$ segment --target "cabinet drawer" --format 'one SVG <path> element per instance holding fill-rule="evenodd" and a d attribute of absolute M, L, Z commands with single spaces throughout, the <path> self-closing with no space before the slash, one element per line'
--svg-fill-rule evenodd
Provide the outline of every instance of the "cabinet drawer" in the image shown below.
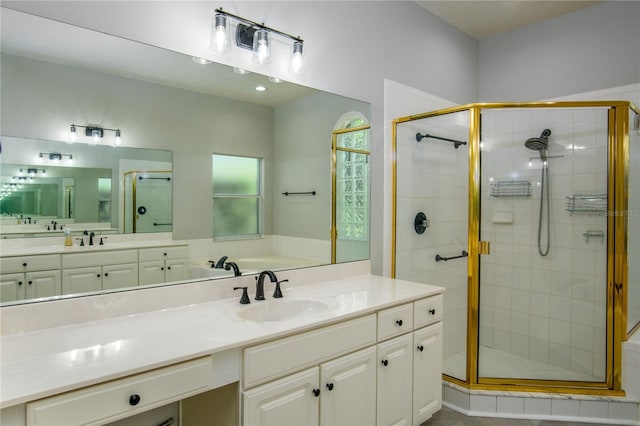
<path fill-rule="evenodd" d="M 391 337 L 399 335 L 413 330 L 413 304 L 409 303 L 404 305 L 380 311 L 378 314 L 378 323 L 377 327 L 378 333 L 378 341 L 386 340 Z"/>
<path fill-rule="evenodd" d="M 244 354 L 244 381 L 245 389 L 328 359 L 375 343 L 376 339 L 376 318 L 374 314 L 361 318 L 303 333 L 245 349 Z"/>
<path fill-rule="evenodd" d="M 443 320 L 442 319 L 442 313 L 443 295 L 438 295 L 414 302 L 414 327 L 417 328 Z"/>
<path fill-rule="evenodd" d="M 161 247 L 141 249 L 139 251 L 139 261 L 148 261 L 170 259 L 188 258 L 188 246 L 168 246 L 166 247 Z"/>
<path fill-rule="evenodd" d="M 67 254 L 62 255 L 62 265 L 63 269 L 68 268 L 76 268 L 96 266 L 120 264 L 135 262 L 137 262 L 137 250 L 116 250 L 112 251 L 104 251 L 89 253 Z"/>
<path fill-rule="evenodd" d="M 33 271 L 57 269 L 61 267 L 60 255 L 56 254 L 50 255 L 27 256 L 5 257 L 0 258 L 0 271 L 3 273 L 9 273 Z"/>
<path fill-rule="evenodd" d="M 47 398 L 27 404 L 27 426 L 44 425 L 85 425 L 102 424 L 139 413 L 207 390 L 213 382 L 212 357 L 207 357 L 137 375 Z M 139 398 L 139 402 L 133 406 L 136 394 Z"/>

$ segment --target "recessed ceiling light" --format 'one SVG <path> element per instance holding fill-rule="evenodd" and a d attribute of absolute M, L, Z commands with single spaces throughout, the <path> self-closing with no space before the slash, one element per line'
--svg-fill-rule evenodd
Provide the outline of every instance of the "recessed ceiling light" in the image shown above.
<path fill-rule="evenodd" d="M 236 73 L 242 75 L 249 74 L 250 72 L 244 69 L 235 67 L 233 69 L 234 73 Z"/>
<path fill-rule="evenodd" d="M 268 77 L 268 79 L 270 82 L 277 83 L 281 83 L 284 81 L 279 78 L 275 77 Z"/>
<path fill-rule="evenodd" d="M 267 90 L 265 86 L 259 85 L 260 86 L 256 86 L 255 90 L 261 92 L 265 91 Z"/>
<path fill-rule="evenodd" d="M 193 62 L 194 62 L 201 65 L 206 65 L 211 63 L 213 61 L 207 60 L 208 59 L 193 56 L 192 58 Z"/>

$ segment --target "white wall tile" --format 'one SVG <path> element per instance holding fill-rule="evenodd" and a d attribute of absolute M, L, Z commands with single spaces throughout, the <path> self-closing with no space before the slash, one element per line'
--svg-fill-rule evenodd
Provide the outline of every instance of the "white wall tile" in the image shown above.
<path fill-rule="evenodd" d="M 579 400 L 559 399 L 552 399 L 551 404 L 551 414 L 555 416 L 570 416 L 577 417 L 579 414 Z"/>
<path fill-rule="evenodd" d="M 524 398 L 524 414 L 529 415 L 551 415 L 551 400 L 544 398 Z"/>
<path fill-rule="evenodd" d="M 608 414 L 608 408 L 609 404 L 607 401 L 603 401 L 581 400 L 579 403 L 579 417 L 600 418 L 607 418 Z"/>
<path fill-rule="evenodd" d="M 497 412 L 503 413 L 522 414 L 524 413 L 524 398 L 519 397 L 497 396 Z"/>
<path fill-rule="evenodd" d="M 613 401 L 609 403 L 609 409 L 608 411 L 609 419 L 616 420 L 633 420 L 638 421 L 640 417 L 639 408 L 638 403 L 633 403 L 613 402 Z"/>
<path fill-rule="evenodd" d="M 496 413 L 497 403 L 497 396 L 477 395 L 470 395 L 470 411 L 474 412 L 491 413 Z"/>

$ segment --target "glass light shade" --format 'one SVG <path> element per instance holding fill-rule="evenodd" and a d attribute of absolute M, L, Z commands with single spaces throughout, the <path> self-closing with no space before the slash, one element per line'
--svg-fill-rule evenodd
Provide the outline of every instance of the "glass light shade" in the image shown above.
<path fill-rule="evenodd" d="M 97 129 L 93 129 L 91 133 L 92 134 L 91 139 L 93 144 L 96 144 L 100 142 L 101 134 L 100 136 L 100 131 Z"/>
<path fill-rule="evenodd" d="M 76 141 L 77 137 L 77 130 L 75 126 L 73 125 L 71 125 L 68 139 L 69 142 L 73 142 Z"/>
<path fill-rule="evenodd" d="M 270 34 L 268 30 L 264 29 L 259 29 L 255 31 L 253 41 L 253 61 L 259 64 L 266 64 L 270 62 L 271 56 L 271 49 Z"/>
<path fill-rule="evenodd" d="M 289 67 L 289 72 L 295 75 L 299 75 L 303 74 L 304 70 L 304 64 L 303 43 L 300 41 L 296 41 L 293 43 L 292 54 L 291 59 Z"/>
<path fill-rule="evenodd" d="M 116 130 L 115 135 L 115 141 L 116 145 L 121 145 L 121 134 L 120 130 Z"/>
<path fill-rule="evenodd" d="M 213 17 L 210 39 L 210 50 L 218 54 L 223 54 L 230 51 L 230 26 L 227 17 L 218 13 Z"/>

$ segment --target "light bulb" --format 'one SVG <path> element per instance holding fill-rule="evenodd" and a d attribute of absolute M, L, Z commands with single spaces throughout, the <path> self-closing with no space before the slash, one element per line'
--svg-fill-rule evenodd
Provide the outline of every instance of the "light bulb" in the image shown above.
<path fill-rule="evenodd" d="M 92 140 L 94 144 L 95 144 L 99 143 L 100 139 L 100 131 L 97 129 L 93 129 L 92 132 Z"/>
<path fill-rule="evenodd" d="M 299 41 L 295 41 L 293 44 L 292 55 L 289 69 L 292 74 L 298 75 L 302 74 L 304 70 L 303 42 Z"/>
<path fill-rule="evenodd" d="M 121 133 L 119 129 L 115 131 L 115 141 L 116 145 L 121 145 Z"/>
<path fill-rule="evenodd" d="M 76 128 L 74 124 L 73 123 L 70 127 L 69 138 L 69 142 L 73 142 L 77 139 L 77 135 Z"/>
<path fill-rule="evenodd" d="M 254 36 L 253 49 L 254 53 L 253 57 L 253 61 L 259 64 L 266 64 L 270 62 L 271 51 L 270 46 L 270 33 L 265 29 L 260 29 L 255 31 Z"/>
<path fill-rule="evenodd" d="M 227 17 L 219 13 L 214 16 L 212 24 L 210 43 L 210 50 L 219 54 L 225 53 L 229 51 L 230 47 L 229 26 L 227 21 Z"/>

